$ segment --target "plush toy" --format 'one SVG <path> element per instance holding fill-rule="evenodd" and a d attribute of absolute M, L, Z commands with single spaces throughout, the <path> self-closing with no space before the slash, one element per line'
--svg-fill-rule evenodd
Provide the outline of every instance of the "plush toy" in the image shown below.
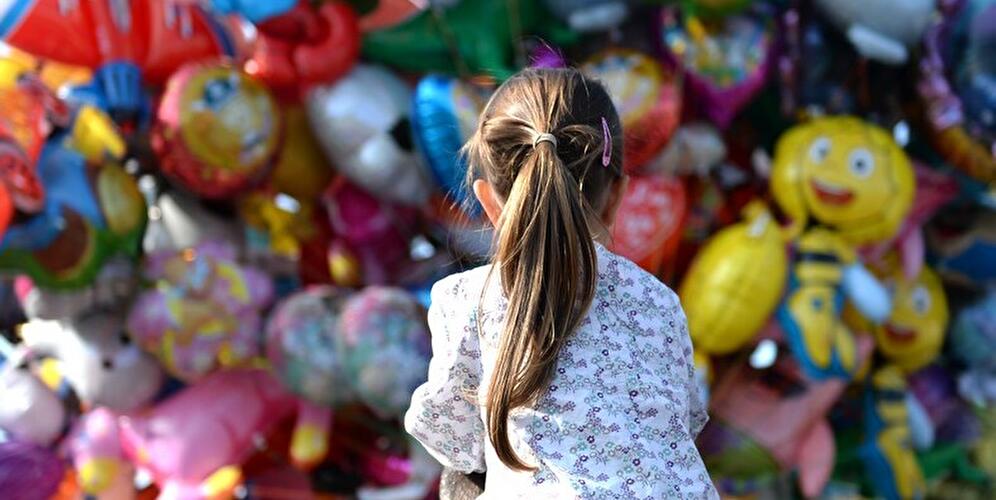
<path fill-rule="evenodd" d="M 116 411 L 125 412 L 136 410 L 148 403 L 157 394 L 163 381 L 163 375 L 155 358 L 144 352 L 135 344 L 125 329 L 125 313 L 120 311 L 103 311 L 99 310 L 60 320 L 34 320 L 22 326 L 20 332 L 25 344 L 38 354 L 53 357 L 59 361 L 64 376 L 83 404 L 89 407 L 104 406 Z"/>
<path fill-rule="evenodd" d="M 158 108 L 152 143 L 160 159 L 160 166 L 167 175 L 185 189 L 205 198 L 226 198 L 244 191 L 260 181 L 271 168 L 281 140 L 282 126 L 276 102 L 265 86 L 230 64 L 221 62 L 197 62 L 185 65 L 170 78 Z"/>
<path fill-rule="evenodd" d="M 261 312 L 272 300 L 273 286 L 268 276 L 257 269 L 240 266 L 236 261 L 233 247 L 222 244 L 205 243 L 177 252 L 163 252 L 147 256 L 144 275 L 153 282 L 155 287 L 139 295 L 127 319 L 127 330 L 142 348 L 157 355 L 166 371 L 186 381 L 195 380 L 219 367 L 249 363 L 258 353 L 259 337 L 262 325 Z"/>
<path fill-rule="evenodd" d="M 790 221 L 785 235 L 794 241 L 795 262 L 790 275 L 788 294 L 777 312 L 788 342 L 806 373 L 815 378 L 837 377 L 852 378 L 859 367 L 853 335 L 840 318 L 845 295 L 869 320 L 880 324 L 888 318 L 891 308 L 889 294 L 856 257 L 855 246 L 891 238 L 898 230 L 912 204 L 915 182 L 911 163 L 886 130 L 851 117 L 826 117 L 797 126 L 785 133 L 777 144 L 771 178 L 771 189 L 775 199 Z"/>
<path fill-rule="evenodd" d="M 307 97 L 306 105 L 312 128 L 327 157 L 340 173 L 379 198 L 408 205 L 417 206 L 425 203 L 431 190 L 427 175 L 414 153 L 409 119 L 411 110 L 411 91 L 402 81 L 385 69 L 376 66 L 361 65 L 334 84 L 315 88 Z"/>
<path fill-rule="evenodd" d="M 36 356 L 27 349 L 19 349 L 6 359 L 0 370 L 0 427 L 15 438 L 47 447 L 55 443 L 63 434 L 69 424 L 68 412 L 59 397 L 31 370 L 30 363 Z"/>
<path fill-rule="evenodd" d="M 624 167 L 627 173 L 637 173 L 662 149 L 676 129 L 681 112 L 681 102 L 677 78 L 648 55 L 633 50 L 613 48 L 595 54 L 582 65 L 581 70 L 590 76 L 604 83 L 617 108 L 625 131 L 624 144 Z"/>
<path fill-rule="evenodd" d="M 86 413 L 67 443 L 81 482 L 87 494 L 98 494 L 133 465 L 148 471 L 159 487 L 161 500 L 227 498 L 242 479 L 239 465 L 253 452 L 255 436 L 264 435 L 282 419 L 291 415 L 296 407 L 296 399 L 265 371 L 236 369 L 213 374 L 167 399 L 150 410 L 137 415 L 123 416 L 102 408 Z"/>

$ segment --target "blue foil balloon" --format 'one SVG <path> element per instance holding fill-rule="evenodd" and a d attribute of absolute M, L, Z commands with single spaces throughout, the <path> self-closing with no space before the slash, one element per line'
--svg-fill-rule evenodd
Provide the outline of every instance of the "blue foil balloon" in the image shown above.
<path fill-rule="evenodd" d="M 441 75 L 428 75 L 421 80 L 415 89 L 412 116 L 412 130 L 416 144 L 426 160 L 437 183 L 455 202 L 465 204 L 469 198 L 464 183 L 467 167 L 466 162 L 460 157 L 459 150 L 475 131 L 479 115 L 484 105 L 484 97 L 479 90 L 455 78 Z"/>

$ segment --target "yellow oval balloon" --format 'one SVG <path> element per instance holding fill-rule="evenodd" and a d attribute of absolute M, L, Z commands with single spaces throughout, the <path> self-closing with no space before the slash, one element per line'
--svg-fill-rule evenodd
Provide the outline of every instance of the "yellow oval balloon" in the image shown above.
<path fill-rule="evenodd" d="M 758 332 L 772 313 L 782 294 L 787 276 L 787 257 L 780 229 L 769 213 L 759 205 L 750 208 L 747 220 L 724 229 L 715 235 L 697 255 L 679 289 L 679 294 L 688 319 L 690 334 L 697 349 L 707 354 L 725 354 L 739 349 Z"/>
<path fill-rule="evenodd" d="M 810 217 L 838 232 L 849 244 L 861 244 L 886 239 L 894 234 L 907 214 L 913 201 L 915 178 L 909 159 L 884 129 L 853 117 L 838 116 L 819 118 L 792 128 L 782 136 L 776 147 L 771 178 L 771 190 L 778 204 L 792 220 L 791 236 L 797 235 L 805 226 Z"/>

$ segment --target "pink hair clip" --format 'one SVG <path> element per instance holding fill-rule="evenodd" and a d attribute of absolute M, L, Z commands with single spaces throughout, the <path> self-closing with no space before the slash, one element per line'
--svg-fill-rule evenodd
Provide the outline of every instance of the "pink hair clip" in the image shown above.
<path fill-rule="evenodd" d="M 603 133 L 603 146 L 602 163 L 603 167 L 607 168 L 611 162 L 612 142 L 611 132 L 605 116 L 601 118 Z"/>

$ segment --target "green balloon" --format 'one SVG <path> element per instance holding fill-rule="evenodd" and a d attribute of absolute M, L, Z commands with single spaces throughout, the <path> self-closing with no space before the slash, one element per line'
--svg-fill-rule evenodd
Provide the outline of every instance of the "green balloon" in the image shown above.
<path fill-rule="evenodd" d="M 367 59 L 404 70 L 418 72 L 439 72 L 459 75 L 464 72 L 489 75 L 501 81 L 516 73 L 515 46 L 526 35 L 536 35 L 557 45 L 571 45 L 579 36 L 570 31 L 545 9 L 543 2 L 536 0 L 463 0 L 448 9 L 429 9 L 403 24 L 387 29 L 366 34 L 363 41 L 363 56 Z"/>

